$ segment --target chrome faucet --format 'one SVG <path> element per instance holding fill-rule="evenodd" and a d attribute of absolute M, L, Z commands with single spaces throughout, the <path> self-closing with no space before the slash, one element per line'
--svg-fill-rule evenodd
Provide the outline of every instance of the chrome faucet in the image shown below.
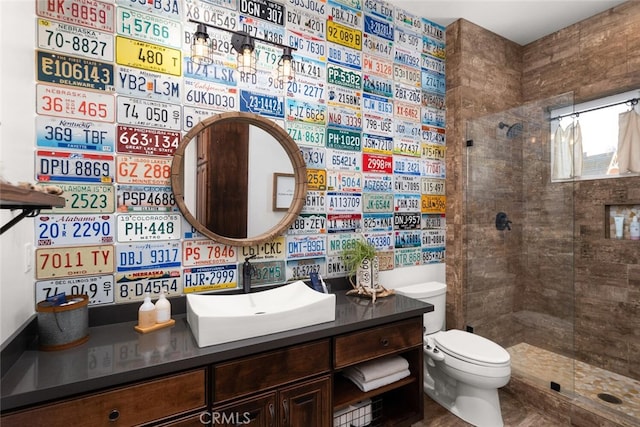
<path fill-rule="evenodd" d="M 243 266 L 243 290 L 245 294 L 250 293 L 251 289 L 251 277 L 255 272 L 255 266 L 251 265 L 250 260 L 256 257 L 257 253 L 248 257 L 246 257 Z"/>

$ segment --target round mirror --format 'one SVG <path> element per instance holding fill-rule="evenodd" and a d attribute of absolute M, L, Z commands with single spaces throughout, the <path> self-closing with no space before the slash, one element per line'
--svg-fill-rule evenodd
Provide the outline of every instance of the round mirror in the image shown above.
<path fill-rule="evenodd" d="M 284 233 L 298 216 L 303 206 L 307 188 L 306 166 L 298 146 L 285 130 L 272 121 L 252 113 L 228 112 L 207 118 L 196 125 L 184 136 L 174 155 L 171 171 L 171 184 L 177 205 L 185 218 L 198 232 L 217 242 L 237 246 L 252 246 L 266 242 Z"/>

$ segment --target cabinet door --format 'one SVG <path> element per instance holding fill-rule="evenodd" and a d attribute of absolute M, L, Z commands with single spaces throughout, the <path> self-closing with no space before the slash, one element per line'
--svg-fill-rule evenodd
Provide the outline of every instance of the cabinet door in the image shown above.
<path fill-rule="evenodd" d="M 276 409 L 276 394 L 273 392 L 236 402 L 227 405 L 214 407 L 209 417 L 212 425 L 217 426 L 231 427 L 240 426 L 263 427 L 276 427 L 277 418 Z"/>
<path fill-rule="evenodd" d="M 280 425 L 283 427 L 331 427 L 330 388 L 331 383 L 329 376 L 281 389 L 279 393 Z"/>

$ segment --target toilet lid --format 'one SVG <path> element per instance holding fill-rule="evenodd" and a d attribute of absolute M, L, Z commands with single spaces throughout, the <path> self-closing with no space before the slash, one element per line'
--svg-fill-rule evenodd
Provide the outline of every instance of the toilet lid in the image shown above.
<path fill-rule="evenodd" d="M 450 330 L 435 334 L 433 338 L 438 348 L 454 357 L 476 364 L 488 366 L 503 365 L 508 365 L 510 362 L 510 355 L 506 350 L 497 344 L 481 336 L 460 330 Z"/>

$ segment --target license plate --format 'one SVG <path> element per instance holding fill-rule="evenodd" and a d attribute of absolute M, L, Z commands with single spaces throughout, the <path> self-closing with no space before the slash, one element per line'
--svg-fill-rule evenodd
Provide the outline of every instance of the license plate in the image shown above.
<path fill-rule="evenodd" d="M 324 148 L 318 147 L 312 147 L 300 146 L 299 148 L 307 168 L 318 169 L 322 169 L 326 168 L 325 157 L 326 159 L 326 152 Z"/>
<path fill-rule="evenodd" d="M 394 33 L 395 45 L 405 49 L 414 50 L 421 53 L 423 49 L 422 42 L 423 44 L 422 35 L 415 32 L 410 31 L 400 28 L 396 28 Z"/>
<path fill-rule="evenodd" d="M 362 193 L 331 192 L 327 192 L 327 213 L 356 213 L 362 211 Z"/>
<path fill-rule="evenodd" d="M 358 50 L 362 50 L 362 31 L 340 24 L 331 20 L 327 20 L 327 41 L 331 42 L 350 48 Z"/>
<path fill-rule="evenodd" d="M 326 190 L 327 179 L 326 178 L 326 170 L 322 169 L 306 169 L 307 175 L 307 186 L 309 190 Z"/>
<path fill-rule="evenodd" d="M 392 24 L 388 21 L 379 20 L 369 15 L 365 15 L 364 20 L 364 32 L 370 34 L 377 36 L 390 41 L 394 41 L 394 28 Z"/>
<path fill-rule="evenodd" d="M 380 155 L 368 153 L 363 153 L 362 157 L 363 159 L 363 172 L 377 172 L 381 173 L 390 174 L 393 172 L 393 159 L 391 155 Z"/>
<path fill-rule="evenodd" d="M 303 213 L 296 218 L 288 229 L 287 234 L 292 235 L 311 234 L 326 233 L 326 225 L 327 219 L 325 214 L 321 214 L 309 213 L 310 214 Z"/>
<path fill-rule="evenodd" d="M 188 267 L 207 265 L 231 264 L 237 262 L 237 248 L 224 244 L 220 244 L 210 240 L 188 240 L 183 242 L 182 252 L 183 266 Z"/>
<path fill-rule="evenodd" d="M 168 156 L 173 154 L 177 148 L 180 140 L 181 133 L 163 130 L 138 128 L 126 126 L 117 126 L 117 148 L 119 152 L 148 155 Z"/>
<path fill-rule="evenodd" d="M 235 70 L 223 64 L 211 63 L 213 64 L 198 64 L 191 61 L 191 58 L 184 58 L 184 77 L 196 79 L 221 85 L 232 86 L 237 86 L 239 73 Z"/>
<path fill-rule="evenodd" d="M 155 300 L 163 290 L 167 297 L 177 296 L 183 293 L 180 269 L 177 270 L 158 270 L 124 273 L 116 274 L 116 303 L 142 301 L 147 293 Z"/>
<path fill-rule="evenodd" d="M 421 122 L 424 124 L 436 126 L 441 126 L 441 127 L 445 126 L 445 110 L 438 109 L 433 107 L 423 107 L 422 109 Z"/>
<path fill-rule="evenodd" d="M 431 230 L 422 230 L 422 247 L 444 247 L 446 238 L 445 237 L 445 229 L 435 229 Z"/>
<path fill-rule="evenodd" d="M 326 255 L 326 239 L 324 235 L 294 235 L 290 236 L 286 236 L 286 259 L 301 258 L 311 258 Z"/>
<path fill-rule="evenodd" d="M 435 73 L 429 71 L 423 70 L 422 73 L 422 89 L 426 91 L 434 92 L 438 94 L 445 94 L 446 84 L 445 77 L 443 74 Z"/>
<path fill-rule="evenodd" d="M 294 61 L 293 66 L 296 74 L 296 78 L 301 77 L 305 77 L 316 80 L 320 82 L 326 82 L 326 63 L 318 59 L 301 56 L 294 54 L 293 57 Z"/>
<path fill-rule="evenodd" d="M 75 278 L 40 281 L 35 283 L 36 297 L 36 301 L 43 301 L 50 297 L 63 293 L 67 295 L 82 295 L 86 294 L 88 296 L 90 305 L 96 305 L 114 302 L 114 286 L 113 282 L 114 278 L 112 275 L 103 275 L 101 276 L 81 277 Z"/>
<path fill-rule="evenodd" d="M 56 54 L 37 50 L 37 77 L 38 81 L 97 90 L 108 91 L 113 90 L 114 79 L 113 74 L 113 65 L 84 58 L 72 57 L 62 54 Z"/>
<path fill-rule="evenodd" d="M 83 182 L 92 183 L 109 183 L 114 181 L 114 162 L 113 155 L 77 153 L 42 150 L 36 150 L 36 180 L 41 181 Z"/>
<path fill-rule="evenodd" d="M 415 140 L 409 139 L 396 139 L 394 142 L 394 148 L 393 153 L 408 156 L 420 157 L 420 142 Z"/>
<path fill-rule="evenodd" d="M 370 232 L 364 234 L 365 240 L 375 248 L 377 252 L 382 251 L 386 251 L 393 250 L 394 248 L 392 240 L 392 232 Z"/>
<path fill-rule="evenodd" d="M 393 137 L 393 118 L 384 116 L 378 114 L 364 113 L 363 129 L 363 133 L 368 134 L 376 134 L 382 136 L 389 137 Z"/>
<path fill-rule="evenodd" d="M 287 280 L 297 280 L 308 279 L 312 272 L 326 277 L 326 260 L 323 256 L 322 258 L 306 259 L 301 259 L 287 260 L 286 264 L 287 270 Z"/>
<path fill-rule="evenodd" d="M 40 215 L 36 217 L 35 225 L 36 235 L 36 245 L 39 246 L 100 244 L 107 244 L 114 243 L 115 228 L 114 225 L 114 219 L 112 215 L 80 215 L 76 214 L 66 215 Z"/>
<path fill-rule="evenodd" d="M 328 62 L 357 70 L 361 70 L 362 66 L 362 52 L 348 47 L 334 44 L 327 44 Z"/>
<path fill-rule="evenodd" d="M 277 118 L 284 118 L 284 96 L 277 96 L 248 91 L 244 90 L 240 90 L 240 111 L 254 113 L 268 117 Z"/>
<path fill-rule="evenodd" d="M 170 182 L 172 157 L 151 157 L 137 156 L 117 155 L 117 182 L 120 184 L 134 184 L 151 185 L 168 186 Z"/>
<path fill-rule="evenodd" d="M 391 80 L 393 75 L 393 62 L 389 60 L 366 54 L 363 57 L 363 65 L 362 69 L 364 73 L 372 74 Z"/>
<path fill-rule="evenodd" d="M 180 242 L 144 242 L 146 243 L 124 244 L 120 244 L 116 246 L 117 272 L 136 271 L 156 269 L 163 269 L 180 267 L 181 259 Z"/>
<path fill-rule="evenodd" d="M 421 164 L 419 159 L 414 158 L 406 156 L 393 156 L 393 173 L 398 174 L 420 176 L 421 172 L 420 168 Z"/>
<path fill-rule="evenodd" d="M 445 213 L 446 209 L 446 196 L 440 195 L 429 195 L 423 194 L 421 197 L 421 213 Z"/>
<path fill-rule="evenodd" d="M 402 212 L 415 213 L 420 212 L 421 208 L 421 196 L 414 194 L 394 194 L 394 213 Z"/>
<path fill-rule="evenodd" d="M 76 89 L 59 86 L 54 86 L 43 84 L 37 84 L 37 95 L 36 112 L 43 115 L 104 122 L 114 122 L 115 118 L 115 100 L 113 95 L 104 93 Z"/>
<path fill-rule="evenodd" d="M 328 125 L 338 128 L 356 131 L 362 131 L 362 116 L 361 109 L 359 108 L 336 107 L 330 106 L 328 109 Z"/>
<path fill-rule="evenodd" d="M 397 212 L 393 214 L 393 225 L 395 230 L 415 230 L 420 229 L 421 221 L 421 213 L 405 213 Z"/>
<path fill-rule="evenodd" d="M 325 14 L 325 6 L 326 0 L 288 0 L 288 3 L 293 6 L 300 7 L 309 11 L 314 12 L 321 15 Z"/>
<path fill-rule="evenodd" d="M 114 272 L 114 245 L 103 245 L 101 246 L 68 246 L 36 249 L 36 279 L 44 279 L 75 276 L 82 275 L 91 275 L 110 274 Z"/>
<path fill-rule="evenodd" d="M 445 195 L 445 180 L 443 179 L 421 178 L 421 193 L 424 194 Z"/>
<path fill-rule="evenodd" d="M 201 6 L 208 4 L 232 10 L 233 11 L 237 11 L 237 0 L 202 0 L 200 1 L 196 0 L 186 0 L 185 2 L 187 6 L 187 14 L 188 18 L 197 19 L 204 19 L 207 15 L 203 13 L 203 16 L 197 15 L 192 15 L 194 16 L 189 15 L 189 4 L 201 4 Z M 207 4 L 203 4 L 204 1 Z"/>
<path fill-rule="evenodd" d="M 415 104 L 403 102 L 399 101 L 395 101 L 394 108 L 394 112 L 396 117 L 400 119 L 404 119 L 409 120 L 416 122 L 421 122 L 421 110 L 419 102 Z M 444 116 L 444 110 L 443 113 Z"/>
<path fill-rule="evenodd" d="M 46 211 L 57 214 L 60 213 L 114 213 L 115 207 L 114 186 L 110 185 L 88 184 L 69 184 L 57 183 L 56 185 L 64 191 L 61 197 L 65 197 L 65 206 L 60 208 L 54 208 Z"/>
<path fill-rule="evenodd" d="M 363 5 L 364 13 L 372 15 L 384 20 L 391 21 L 393 20 L 393 6 L 389 3 L 384 1 L 374 0 L 364 0 Z"/>
<path fill-rule="evenodd" d="M 242 251 L 241 257 L 246 258 L 250 256 L 255 256 L 253 260 L 280 260 L 285 258 L 285 240 L 284 236 L 278 236 L 271 241 L 255 246 L 244 246 L 238 249 Z"/>
<path fill-rule="evenodd" d="M 330 148 L 357 152 L 361 151 L 362 140 L 360 132 L 354 132 L 346 130 L 340 129 L 327 128 L 327 140 L 326 147 Z"/>
<path fill-rule="evenodd" d="M 394 191 L 401 193 L 414 193 L 421 194 L 421 184 L 420 177 L 413 176 L 398 175 L 394 177 Z"/>
<path fill-rule="evenodd" d="M 394 121 L 395 127 L 395 132 L 394 137 L 402 139 L 416 139 L 421 137 L 421 124 L 418 122 L 397 119 Z"/>
<path fill-rule="evenodd" d="M 446 108 L 444 95 L 440 94 L 430 93 L 432 92 L 422 91 L 422 107 L 430 107 L 435 108 L 441 110 L 445 110 Z"/>
<path fill-rule="evenodd" d="M 286 122 L 286 129 L 290 137 L 298 144 L 311 145 L 320 147 L 324 147 L 325 143 L 325 128 L 324 126 L 300 122 Z"/>
<path fill-rule="evenodd" d="M 392 84 L 391 80 L 383 77 L 372 74 L 364 74 L 363 79 L 363 90 L 365 93 L 369 93 L 389 98 L 393 96 Z"/>
<path fill-rule="evenodd" d="M 445 214 L 422 214 L 421 229 L 446 229 L 446 218 Z"/>
<path fill-rule="evenodd" d="M 328 227 L 327 230 L 328 233 L 335 233 L 358 232 L 362 231 L 362 214 L 358 213 L 353 213 L 349 214 L 332 214 L 328 215 L 327 220 Z"/>
<path fill-rule="evenodd" d="M 360 172 L 349 171 L 329 170 L 327 176 L 327 190 L 341 192 L 362 192 L 362 176 Z"/>
<path fill-rule="evenodd" d="M 236 111 L 238 100 L 238 90 L 235 88 L 221 85 L 217 85 L 193 79 L 184 78 L 184 104 L 200 107 L 209 108 L 220 111 Z"/>
<path fill-rule="evenodd" d="M 117 93 L 119 94 L 132 96 L 138 98 L 147 98 L 155 100 L 173 103 L 181 103 L 181 79 L 171 76 L 155 72 L 146 71 L 122 66 L 117 66 L 117 75 L 115 84 Z"/>
<path fill-rule="evenodd" d="M 403 249 L 395 249 L 394 260 L 395 266 L 398 268 L 419 265 L 422 263 L 422 255 L 421 248 L 407 248 Z"/>
<path fill-rule="evenodd" d="M 373 95 L 369 94 L 363 94 L 363 109 L 365 113 L 374 114 L 378 114 L 390 117 L 392 117 L 394 113 L 394 107 L 393 101 L 387 98 Z"/>
<path fill-rule="evenodd" d="M 350 171 L 362 171 L 362 156 L 360 152 L 339 150 L 327 149 L 327 166 L 329 169 Z"/>
<path fill-rule="evenodd" d="M 444 42 L 446 29 L 445 27 L 429 20 L 422 18 L 422 33 L 427 37 L 440 41 Z"/>
<path fill-rule="evenodd" d="M 436 263 L 441 263 L 445 261 L 445 255 L 446 251 L 444 246 L 439 248 L 422 248 L 422 254 L 423 264 Z"/>
<path fill-rule="evenodd" d="M 359 108 L 362 103 L 362 93 L 359 91 L 335 85 L 328 85 L 328 104 L 333 107 L 338 106 L 343 106 L 349 108 Z"/>
<path fill-rule="evenodd" d="M 116 36 L 116 63 L 120 65 L 128 66 L 154 72 L 158 72 L 177 76 L 181 76 L 182 72 L 182 55 L 181 50 L 120 36 Z"/>
<path fill-rule="evenodd" d="M 114 17 L 115 5 L 100 1 L 72 0 L 60 1 L 38 0 L 36 4 L 36 12 L 38 16 L 77 25 L 85 26 L 107 32 L 114 32 Z"/>
<path fill-rule="evenodd" d="M 183 288 L 184 293 L 193 293 L 200 292 L 223 289 L 231 289 L 237 287 L 238 279 L 238 270 L 237 265 L 221 265 L 217 266 L 211 266 L 191 268 L 184 269 Z"/>
<path fill-rule="evenodd" d="M 393 69 L 393 73 L 394 81 L 409 87 L 420 87 L 421 83 L 421 70 L 410 67 L 394 64 Z"/>
<path fill-rule="evenodd" d="M 267 92 L 282 93 L 285 87 L 290 87 L 290 83 L 294 83 L 296 81 L 284 83 L 277 80 L 272 71 L 257 69 L 255 74 L 251 74 L 242 72 L 237 72 L 238 82 L 238 87 L 242 89 L 255 90 L 259 92 Z M 322 88 L 319 88 L 319 94 L 322 94 Z"/>
<path fill-rule="evenodd" d="M 421 247 L 421 238 L 422 232 L 419 230 L 406 230 L 401 231 L 394 231 L 395 249 L 410 248 L 417 248 Z"/>
<path fill-rule="evenodd" d="M 268 285 L 284 283 L 286 280 L 286 270 L 285 261 L 268 261 L 264 262 L 252 262 L 251 281 L 251 287 L 256 287 Z M 242 277 L 240 281 L 242 285 Z"/>
<path fill-rule="evenodd" d="M 445 158 L 446 146 L 439 145 L 433 144 L 422 144 L 421 155 L 426 158 L 438 160 L 444 160 Z"/>
<path fill-rule="evenodd" d="M 93 152 L 106 153 L 114 152 L 115 142 L 115 130 L 113 125 L 106 123 L 54 118 L 43 116 L 36 116 L 36 130 L 37 146 L 43 147 L 89 151 Z"/>
<path fill-rule="evenodd" d="M 297 49 L 297 54 L 307 56 L 324 60 L 326 55 L 326 44 L 323 36 L 322 38 L 311 35 L 304 32 L 296 31 L 288 29 L 286 33 L 286 41 L 287 45 Z"/>
<path fill-rule="evenodd" d="M 327 236 L 327 255 L 340 255 L 344 250 L 355 247 L 356 240 L 358 240 L 358 235 L 354 233 L 334 233 Z"/>
<path fill-rule="evenodd" d="M 183 108 L 183 131 L 187 132 L 194 126 L 203 120 L 212 116 L 219 113 L 218 111 L 197 107 L 193 107 L 184 105 Z"/>
<path fill-rule="evenodd" d="M 419 87 L 414 87 L 406 86 L 400 83 L 396 83 L 394 93 L 395 100 L 407 102 L 412 104 L 416 104 L 420 105 L 421 101 L 421 96 L 422 92 Z"/>
<path fill-rule="evenodd" d="M 392 60 L 394 52 L 393 42 L 384 39 L 370 34 L 365 33 L 363 36 L 363 53 L 366 55 L 373 55 L 378 56 L 387 60 Z"/>
<path fill-rule="evenodd" d="M 246 33 L 253 37 L 262 39 L 279 44 L 284 44 L 285 34 L 285 30 L 284 26 L 278 25 L 245 15 L 239 15 L 239 21 L 238 30 Z"/>
<path fill-rule="evenodd" d="M 421 62 L 421 53 L 409 49 L 405 49 L 396 46 L 395 49 L 394 59 L 394 63 L 397 64 L 419 69 Z"/>
<path fill-rule="evenodd" d="M 114 54 L 114 44 L 112 34 L 95 30 L 84 27 L 61 23 L 44 19 L 38 19 L 38 47 L 44 49 L 61 53 L 75 55 L 108 62 L 113 62 Z"/>
<path fill-rule="evenodd" d="M 396 26 L 415 31 L 420 32 L 422 28 L 422 18 L 398 7 L 395 8 L 394 21 Z"/>
<path fill-rule="evenodd" d="M 445 60 L 446 54 L 446 45 L 443 41 L 435 40 L 431 38 L 427 37 L 423 37 L 423 53 L 429 55 L 433 56 L 439 59 Z"/>
<path fill-rule="evenodd" d="M 444 179 L 446 177 L 446 173 L 445 162 L 441 160 L 421 159 L 421 169 L 422 173 L 425 177 L 440 178 Z"/>
<path fill-rule="evenodd" d="M 326 257 L 326 276 L 323 277 L 331 278 L 342 277 L 348 274 L 347 268 L 343 258 L 341 255 L 332 255 Z"/>
<path fill-rule="evenodd" d="M 323 191 L 307 191 L 304 204 L 301 211 L 303 213 L 322 213 L 326 212 L 326 193 Z"/>
<path fill-rule="evenodd" d="M 421 69 L 427 70 L 435 73 L 444 74 L 446 73 L 446 68 L 445 61 L 438 59 L 426 54 L 422 55 Z"/>
<path fill-rule="evenodd" d="M 393 148 L 393 138 L 375 135 L 367 134 L 363 134 L 363 151 L 367 153 L 392 154 Z"/>
<path fill-rule="evenodd" d="M 363 227 L 366 232 L 377 231 L 392 231 L 394 223 L 394 214 L 390 213 L 364 213 L 363 216 Z"/>
<path fill-rule="evenodd" d="M 118 242 L 144 241 L 165 240 L 173 240 L 180 239 L 181 216 L 177 214 L 127 214 L 117 216 L 117 228 L 118 226 L 117 238 Z"/>
<path fill-rule="evenodd" d="M 306 77 L 296 77 L 296 80 L 287 82 L 284 85 L 288 97 L 303 100 L 309 101 L 312 103 L 324 103 L 325 99 L 325 85 L 322 83 Z"/>
<path fill-rule="evenodd" d="M 287 99 L 286 110 L 286 119 L 289 121 L 299 121 L 312 124 L 325 125 L 327 120 L 327 105 L 311 103 L 294 99 Z"/>
<path fill-rule="evenodd" d="M 171 187 L 167 186 L 125 185 L 118 185 L 117 196 L 117 202 L 118 212 L 169 212 L 178 210 Z"/>
<path fill-rule="evenodd" d="M 329 1 L 328 15 L 329 19 L 335 22 L 354 28 L 362 28 L 362 11 L 348 6 L 347 5 Z"/>
<path fill-rule="evenodd" d="M 325 16 L 320 16 L 316 14 L 300 8 L 290 7 L 286 9 L 286 28 L 295 30 L 299 32 L 305 32 L 310 35 L 324 40 L 326 33 L 326 21 Z"/>
<path fill-rule="evenodd" d="M 395 206 L 394 203 L 394 195 L 387 193 L 365 193 L 363 197 L 363 212 L 372 213 L 383 213 L 392 212 Z"/>
<path fill-rule="evenodd" d="M 363 188 L 365 199 L 367 199 L 367 195 L 371 192 L 392 192 L 393 190 L 392 184 L 393 178 L 391 174 L 365 173 L 363 176 Z M 366 208 L 367 204 L 365 202 L 364 207 Z M 391 204 L 388 209 L 391 210 Z"/>
<path fill-rule="evenodd" d="M 150 13 L 159 14 L 174 19 L 179 20 L 182 15 L 182 9 L 180 0 L 155 0 L 151 1 L 147 0 L 117 0 L 118 4 L 146 12 Z"/>
<path fill-rule="evenodd" d="M 180 49 L 182 46 L 182 30 L 180 22 L 171 20 L 163 17 L 157 14 L 151 14 L 135 10 L 123 8 L 117 8 L 116 16 L 117 28 L 117 34 L 133 38 Z"/>
<path fill-rule="evenodd" d="M 423 142 L 444 145 L 446 145 L 446 132 L 444 128 L 440 128 L 431 126 L 423 125 L 422 128 L 422 138 Z"/>
<path fill-rule="evenodd" d="M 346 69 L 339 66 L 328 64 L 327 69 L 327 78 L 328 83 L 352 89 L 358 90 L 362 90 L 362 74 L 363 73 Z"/>
<path fill-rule="evenodd" d="M 124 96 L 117 96 L 117 114 L 118 124 L 123 125 L 127 124 L 133 126 L 150 127 L 160 129 L 167 129 L 179 131 L 181 126 L 181 106 L 176 104 L 171 104 L 163 102 L 146 99 L 133 98 Z"/>

